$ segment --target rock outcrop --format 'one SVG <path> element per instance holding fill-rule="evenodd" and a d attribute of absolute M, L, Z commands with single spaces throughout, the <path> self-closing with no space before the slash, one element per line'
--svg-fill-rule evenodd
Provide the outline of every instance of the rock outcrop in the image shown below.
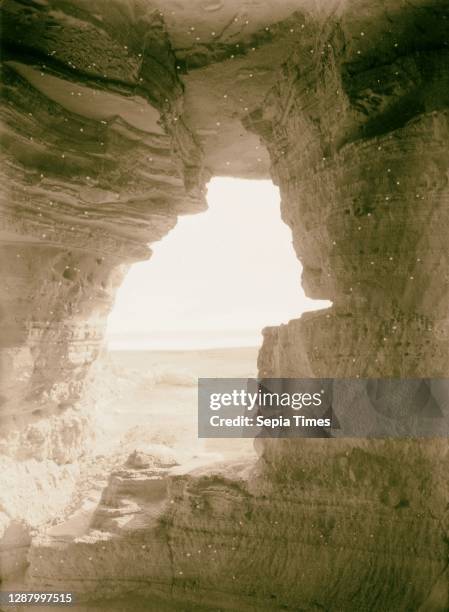
<path fill-rule="evenodd" d="M 272 177 L 281 189 L 283 219 L 291 227 L 294 247 L 304 267 L 303 282 L 308 296 L 332 300 L 333 307 L 266 331 L 258 368 L 263 377 L 446 377 L 448 368 L 448 253 L 447 237 L 449 102 L 448 5 L 440 0 L 315 2 L 304 0 L 229 2 L 103 1 L 7 0 L 3 4 L 3 100 L 4 190 L 0 231 L 4 282 L 1 300 L 1 448 L 6 473 L 22 472 L 23 492 L 14 497 L 6 488 L 0 492 L 0 524 L 5 530 L 2 571 L 23 566 L 29 536 L 20 519 L 32 523 L 26 509 L 46 492 L 55 502 L 45 504 L 34 523 L 41 524 L 67 504 L 76 481 L 77 459 L 88 450 L 91 433 L 84 383 L 100 349 L 105 321 L 115 290 L 131 262 L 151 256 L 147 244 L 161 239 L 175 224 L 178 216 L 203 210 L 207 178 L 216 174 L 256 178 Z M 230 465 L 204 474 L 175 475 L 172 468 L 147 464 L 142 457 L 113 475 L 88 532 L 79 537 L 36 539 L 29 554 L 31 584 L 74 589 L 87 598 L 158 602 L 160 609 L 183 602 L 185 609 L 440 610 L 448 609 L 448 441 L 295 440 L 258 440 L 259 462 L 250 474 Z"/>
<path fill-rule="evenodd" d="M 200 147 L 183 120 L 183 88 L 176 69 L 176 61 L 159 11 L 143 2 L 127 9 L 120 2 L 98 5 L 93 12 L 85 2 L 63 7 L 59 3 L 33 2 L 28 5 L 8 0 L 2 7 L 3 45 L 3 72 L 2 141 L 5 152 L 1 219 L 3 290 L 1 309 L 1 450 L 18 461 L 38 461 L 48 480 L 45 489 L 66 506 L 71 490 L 61 497 L 57 491 L 67 487 L 66 465 L 73 465 L 85 451 L 90 435 L 89 414 L 82 402 L 84 382 L 101 346 L 106 320 L 117 287 L 130 263 L 151 256 L 147 244 L 160 239 L 175 225 L 177 216 L 205 209 Z M 23 512 L 34 498 L 33 477 L 21 479 Z M 12 517 L 8 491 L 1 491 L 0 510 Z"/>

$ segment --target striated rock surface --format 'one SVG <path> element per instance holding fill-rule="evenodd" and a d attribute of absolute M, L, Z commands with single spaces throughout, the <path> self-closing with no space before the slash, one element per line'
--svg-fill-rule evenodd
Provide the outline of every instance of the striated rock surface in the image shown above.
<path fill-rule="evenodd" d="M 168 599 L 173 606 L 182 605 L 189 609 L 205 609 L 223 597 L 232 605 L 238 605 L 240 588 L 235 584 L 237 569 L 229 563 L 242 543 L 241 538 L 250 519 L 249 496 L 245 483 L 248 476 L 248 466 L 240 464 L 198 468 L 189 475 L 181 475 L 184 469 L 173 467 L 173 459 L 154 449 L 143 466 L 139 452 L 131 455 L 123 468 L 113 473 L 87 531 L 75 536 L 57 527 L 35 541 L 29 559 L 29 584 L 50 589 L 74 589 L 82 602 L 109 600 L 113 606 L 123 598 L 130 606 L 132 601 L 141 606 L 154 606 Z M 251 609 L 242 602 L 243 609 Z"/>
<path fill-rule="evenodd" d="M 0 494 L 1 574 L 24 567 L 30 527 L 41 525 L 67 505 L 76 484 L 78 458 L 89 451 L 91 430 L 84 383 L 100 349 L 105 322 L 116 288 L 131 262 L 150 256 L 149 244 L 162 238 L 176 223 L 177 216 L 204 210 L 205 181 L 214 174 L 259 178 L 271 175 L 281 190 L 283 219 L 291 227 L 294 247 L 304 266 L 303 282 L 309 296 L 332 300 L 333 307 L 267 330 L 258 363 L 261 377 L 446 377 L 448 365 L 448 248 L 447 244 L 449 100 L 448 5 L 440 0 L 313 2 L 162 1 L 100 2 L 41 0 L 27 3 L 7 0 L 2 4 L 3 40 L 3 193 L 0 210 L 1 262 L 4 281 L 0 305 L 1 422 L 2 486 Z M 257 440 L 259 462 L 250 474 L 241 466 L 178 474 L 169 457 L 158 462 L 138 452 L 123 469 L 113 473 L 88 529 L 75 535 L 63 528 L 34 540 L 29 555 L 29 584 L 74 590 L 90 601 L 112 599 L 111 606 L 246 610 L 448 610 L 448 441 Z M 11 493 L 13 479 L 24 484 Z"/>
<path fill-rule="evenodd" d="M 82 379 L 86 366 L 95 358 L 114 290 L 127 263 L 150 256 L 146 243 L 158 240 L 174 226 L 178 214 L 199 211 L 204 205 L 200 150 L 182 118 L 182 87 L 176 72 L 174 57 L 159 12 L 145 3 L 136 3 L 134 15 L 128 15 L 130 28 L 124 32 L 120 2 L 93 15 L 83 3 L 62 10 L 58 3 L 34 3 L 26 9 L 22 3 L 11 1 L 3 4 L 3 143 L 7 154 L 2 166 L 7 187 L 2 208 L 2 230 L 4 237 L 2 263 L 10 277 L 4 304 L 5 364 L 21 357 L 36 377 L 29 382 L 24 371 L 20 396 L 14 400 L 5 392 L 6 406 L 11 402 L 11 412 L 17 413 L 17 402 L 53 393 L 50 383 L 34 379 L 47 375 L 53 386 Z M 61 391 L 55 403 L 72 402 L 78 398 L 78 389 Z M 60 357 L 53 355 L 50 370 L 44 359 L 48 344 L 55 345 Z M 15 321 L 6 320 L 9 312 L 14 312 Z M 68 377 L 65 366 L 74 372 Z"/>
<path fill-rule="evenodd" d="M 176 70 L 175 58 L 159 10 L 144 1 L 127 7 L 120 3 L 86 3 L 34 2 L 27 4 L 11 0 L 2 4 L 2 59 L 3 103 L 2 108 L 3 188 L 0 217 L 1 269 L 4 281 L 0 307 L 1 340 L 0 351 L 1 450 L 15 460 L 40 462 L 40 473 L 51 496 L 60 498 L 56 490 L 65 489 L 64 506 L 70 498 L 65 465 L 76 467 L 76 461 L 88 448 L 90 439 L 89 408 L 82 400 L 85 379 L 100 350 L 106 321 L 116 289 L 131 262 L 151 256 L 148 244 L 162 238 L 176 223 L 177 216 L 205 209 L 200 147 L 183 120 L 183 88 Z M 20 479 L 22 507 L 10 504 L 11 493 L 2 485 L 0 510 L 12 519 L 24 517 L 27 505 L 40 498 L 26 476 Z M 25 473 L 35 469 L 23 463 Z"/>
<path fill-rule="evenodd" d="M 262 136 L 271 153 L 273 175 L 281 190 L 283 218 L 292 229 L 294 247 L 303 264 L 303 284 L 309 296 L 333 300 L 333 309 L 302 317 L 277 330 L 266 330 L 266 349 L 261 352 L 260 365 L 261 375 L 318 376 L 448 376 L 447 280 L 448 247 L 443 236 L 447 213 L 449 157 L 446 144 L 449 133 L 448 33 L 448 7 L 443 3 L 428 3 L 418 8 L 397 6 L 384 13 L 380 8 L 363 11 L 364 3 L 359 3 L 336 20 L 329 20 L 314 46 L 299 46 L 285 65 L 283 77 L 271 91 L 263 108 L 253 113 L 246 124 Z"/>
<path fill-rule="evenodd" d="M 89 606 L 108 599 L 110 607 L 120 609 L 120 602 L 145 607 L 171 605 L 173 609 L 286 610 L 361 610 L 410 610 L 426 604 L 422 609 L 442 610 L 446 607 L 447 550 L 438 516 L 444 511 L 445 500 L 440 495 L 446 477 L 444 465 L 436 472 L 434 461 L 442 449 L 436 444 L 433 456 L 417 451 L 413 443 L 385 442 L 375 461 L 365 442 L 304 441 L 303 464 L 294 471 L 286 454 L 270 475 L 257 478 L 249 465 L 212 466 L 177 477 L 172 469 L 127 466 L 113 474 L 87 532 L 80 535 L 64 535 L 58 528 L 35 540 L 29 558 L 29 585 L 54 590 L 73 590 Z M 378 492 L 379 477 L 384 485 Z"/>

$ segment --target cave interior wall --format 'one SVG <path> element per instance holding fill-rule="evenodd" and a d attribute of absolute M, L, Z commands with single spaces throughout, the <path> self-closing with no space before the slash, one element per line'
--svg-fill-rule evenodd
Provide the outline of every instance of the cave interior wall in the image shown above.
<path fill-rule="evenodd" d="M 255 179 L 271 177 L 281 190 L 283 219 L 292 230 L 293 245 L 304 269 L 302 282 L 308 296 L 333 301 L 333 307 L 266 330 L 258 364 L 261 377 L 446 377 L 448 365 L 448 244 L 446 238 L 448 202 L 448 6 L 441 1 L 341 2 L 189 2 L 49 1 L 23 2 L 7 0 L 2 5 L 2 185 L 0 224 L 2 274 L 0 372 L 2 470 L 10 479 L 0 498 L 0 524 L 4 528 L 3 569 L 18 563 L 14 546 L 28 538 L 16 521 L 37 525 L 66 505 L 76 484 L 76 460 L 88 450 L 91 435 L 85 382 L 100 351 L 106 318 L 123 275 L 132 263 L 152 256 L 149 246 L 175 226 L 178 216 L 204 211 L 207 180 L 215 174 Z M 171 484 L 179 502 L 165 523 L 180 559 L 190 545 L 187 534 L 200 527 L 222 547 L 217 567 L 199 571 L 202 587 L 191 592 L 201 601 L 201 588 L 218 589 L 221 580 L 232 597 L 248 596 L 265 571 L 263 556 L 275 556 L 280 566 L 310 564 L 296 587 L 297 574 L 267 579 L 276 598 L 292 605 L 300 593 L 310 605 L 326 606 L 333 598 L 347 606 L 354 598 L 368 609 L 398 598 L 397 581 L 404 585 L 401 602 L 427 602 L 443 610 L 447 549 L 447 443 L 424 442 L 338 441 L 332 443 L 277 441 L 259 445 L 260 462 L 250 482 L 235 494 L 223 482 L 219 488 L 233 516 L 237 497 L 247 508 L 241 534 L 248 548 L 239 552 L 242 564 L 262 532 L 273 527 L 273 511 L 285 515 L 285 525 L 306 524 L 300 552 L 277 547 L 274 535 L 256 555 L 253 584 L 228 570 L 235 551 L 213 521 L 221 514 L 207 480 Z M 47 575 L 60 585 L 87 571 L 85 565 L 48 573 L 55 549 L 45 543 L 33 551 L 34 579 Z M 103 567 L 99 580 L 123 570 L 130 533 L 111 542 L 116 561 Z M 360 567 L 357 585 L 370 578 L 366 563 L 374 554 L 378 573 L 373 590 L 351 589 L 344 567 Z M 196 566 L 176 571 L 169 554 L 160 579 L 172 581 L 174 593 Z M 209 499 L 209 515 L 199 516 L 189 506 L 191 498 Z M 11 483 L 19 477 L 32 492 L 28 498 L 10 493 Z M 43 490 L 48 498 L 38 512 L 30 511 L 30 500 L 41 500 Z M 421 578 L 410 556 L 412 550 L 420 559 Z M 314 520 L 317 505 L 326 508 L 319 521 Z M 97 541 L 90 543 L 98 556 L 102 549 Z M 29 468 L 37 462 L 47 475 Z M 265 498 L 272 500 L 271 510 L 262 505 Z M 288 528 L 276 537 L 291 538 Z"/>

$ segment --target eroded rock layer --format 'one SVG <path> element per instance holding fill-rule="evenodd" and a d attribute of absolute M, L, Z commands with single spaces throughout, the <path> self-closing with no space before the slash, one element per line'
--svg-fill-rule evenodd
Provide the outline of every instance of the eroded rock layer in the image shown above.
<path fill-rule="evenodd" d="M 448 193 L 448 6 L 435 0 L 383 3 L 364 0 L 341 2 L 191 2 L 187 8 L 176 2 L 7 1 L 3 3 L 3 129 L 5 191 L 1 210 L 2 262 L 5 278 L 1 304 L 2 430 L 5 473 L 19 478 L 32 494 L 0 494 L 3 572 L 25 565 L 30 527 L 66 507 L 77 476 L 77 457 L 87 451 L 91 434 L 84 392 L 86 376 L 98 353 L 114 291 L 130 263 L 149 256 L 148 244 L 162 238 L 175 224 L 178 215 L 203 210 L 206 178 L 216 173 L 256 178 L 271 176 L 281 189 L 283 218 L 291 228 L 295 250 L 304 267 L 303 282 L 309 296 L 332 300 L 333 307 L 267 330 L 258 363 L 261 377 L 446 377 L 448 365 L 448 247 L 446 237 Z M 112 475 L 90 527 L 82 536 L 47 536 L 36 539 L 28 555 L 30 584 L 72 590 L 89 600 L 111 598 L 118 607 L 143 600 L 161 608 L 183 604 L 186 609 L 441 610 L 448 609 L 448 441 L 258 440 L 259 462 L 250 471 L 231 466 L 186 476 L 167 466 L 128 465 Z M 24 507 L 39 499 L 39 488 L 49 498 L 37 514 Z"/>
<path fill-rule="evenodd" d="M 78 402 L 87 370 L 98 353 L 107 314 L 113 299 L 113 293 L 129 262 L 149 257 L 148 243 L 162 238 L 175 224 L 178 215 L 204 209 L 204 204 L 200 149 L 182 119 L 182 87 L 176 72 L 175 61 L 159 11 L 145 3 L 137 3 L 129 13 L 121 3 L 99 6 L 94 15 L 84 4 L 62 7 L 58 4 L 6 2 L 3 6 L 3 142 L 6 153 L 2 166 L 6 186 L 2 206 L 2 264 L 5 281 L 2 313 L 3 417 L 19 421 L 23 413 L 39 414 L 52 408 L 63 410 Z"/>
<path fill-rule="evenodd" d="M 75 538 L 55 533 L 37 539 L 31 551 L 29 577 L 32 587 L 44 586 L 48 590 L 73 590 L 84 601 L 109 599 L 112 605 L 163 606 L 160 600 L 171 602 L 174 609 L 198 610 L 219 608 L 233 610 L 334 610 L 412 610 L 424 604 L 433 610 L 444 610 L 447 602 L 447 551 L 439 517 L 444 511 L 445 499 L 440 495 L 446 479 L 444 466 L 434 469 L 445 443 L 435 445 L 433 456 L 411 443 L 386 442 L 375 458 L 364 441 L 357 443 L 303 441 L 303 462 L 293 469 L 287 454 L 280 458 L 268 479 L 266 472 L 259 481 L 252 472 L 248 483 L 248 465 L 219 466 L 209 471 L 200 470 L 188 476 L 178 476 L 170 469 L 129 465 L 112 475 L 88 532 Z"/>
<path fill-rule="evenodd" d="M 159 9 L 143 1 L 127 7 L 122 3 L 99 3 L 93 12 L 89 3 L 6 2 L 2 4 L 2 59 L 3 103 L 2 107 L 3 185 L 1 220 L 3 292 L 0 311 L 1 339 L 1 436 L 2 464 L 6 473 L 19 480 L 17 496 L 2 486 L 0 508 L 5 520 L 33 517 L 29 507 L 44 494 L 55 500 L 34 514 L 37 524 L 68 504 L 76 477 L 76 460 L 88 449 L 92 436 L 89 420 L 90 407 L 81 401 L 86 377 L 100 350 L 107 316 L 118 285 L 130 263 L 151 256 L 148 244 L 162 238 L 176 223 L 177 216 L 205 209 L 201 151 L 183 118 L 183 88 L 176 70 L 176 62 Z M 36 478 L 41 482 L 40 494 L 34 485 Z"/>
<path fill-rule="evenodd" d="M 334 308 L 291 322 L 287 327 L 266 332 L 267 351 L 262 351 L 260 365 L 261 375 L 310 376 L 448 376 L 447 310 L 448 306 L 447 279 L 448 249 L 444 230 L 447 219 L 449 158 L 446 145 L 449 133 L 447 5 L 436 3 L 418 8 L 408 8 L 374 15 L 348 9 L 338 21 L 329 21 L 314 46 L 300 46 L 284 67 L 283 77 L 271 91 L 262 110 L 253 113 L 247 124 L 262 136 L 271 153 L 273 175 L 281 188 L 283 218 L 292 229 L 293 243 L 303 266 L 303 285 L 310 296 L 333 300 Z"/>

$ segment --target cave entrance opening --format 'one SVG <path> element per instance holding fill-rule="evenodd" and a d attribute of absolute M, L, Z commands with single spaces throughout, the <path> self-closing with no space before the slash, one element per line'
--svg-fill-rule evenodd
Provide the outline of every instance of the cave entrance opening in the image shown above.
<path fill-rule="evenodd" d="M 180 218 L 175 228 L 159 243 L 152 245 L 152 259 L 132 265 L 119 291 L 108 322 L 107 341 L 108 345 L 107 358 L 113 395 L 100 423 L 108 425 L 108 443 L 118 435 L 125 451 L 132 451 L 135 446 L 154 444 L 185 450 L 186 455 L 194 449 L 220 454 L 227 458 L 236 453 L 253 452 L 252 440 L 198 441 L 197 436 L 196 386 L 198 377 L 253 377 L 257 375 L 257 353 L 262 341 L 261 329 L 267 325 L 277 325 L 296 317 L 306 310 L 316 310 L 318 303 L 305 297 L 300 284 L 301 267 L 291 244 L 291 231 L 281 219 L 279 190 L 269 180 L 242 180 L 222 177 L 212 179 L 208 186 L 208 210 L 203 213 Z"/>

